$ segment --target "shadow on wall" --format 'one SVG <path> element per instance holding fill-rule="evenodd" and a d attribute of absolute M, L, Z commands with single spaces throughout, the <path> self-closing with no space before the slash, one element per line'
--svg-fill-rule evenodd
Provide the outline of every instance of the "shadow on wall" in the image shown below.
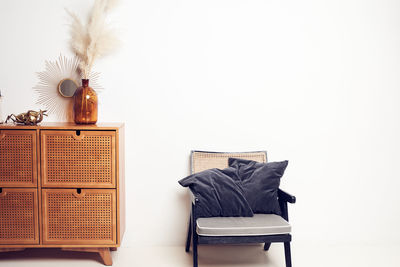
<path fill-rule="evenodd" d="M 177 194 L 177 201 L 179 204 L 179 210 L 184 210 L 185 212 L 184 217 L 180 218 L 178 218 L 182 221 L 180 223 L 184 225 L 183 227 L 179 227 L 178 231 L 180 232 L 179 237 L 180 235 L 181 239 L 178 243 L 184 246 L 186 239 L 190 212 L 191 208 L 190 196 L 188 188 L 184 188 L 179 185 L 178 181 L 185 177 L 177 177 L 176 182 L 176 186 L 182 188 Z M 187 176 L 191 174 L 191 169 L 190 171 L 191 164 L 191 160 L 189 155 L 187 158 Z"/>

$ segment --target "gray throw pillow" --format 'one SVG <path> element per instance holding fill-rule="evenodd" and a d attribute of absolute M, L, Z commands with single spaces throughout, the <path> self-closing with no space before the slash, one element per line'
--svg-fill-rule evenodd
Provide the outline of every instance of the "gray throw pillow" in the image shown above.
<path fill-rule="evenodd" d="M 180 180 L 178 183 L 184 187 L 188 187 L 199 200 L 196 204 L 196 217 L 235 217 L 239 216 L 248 217 L 252 217 L 253 213 L 248 202 L 247 201 L 240 186 L 240 179 L 236 175 L 237 172 L 235 168 L 231 167 L 222 170 L 218 169 L 211 169 L 196 173 Z"/>
<path fill-rule="evenodd" d="M 253 212 L 253 213 L 274 214 L 281 215 L 281 212 L 278 200 L 278 189 L 280 184 L 280 180 L 283 175 L 288 164 L 288 161 L 265 163 L 261 163 L 249 160 L 233 158 L 229 158 L 228 162 L 230 167 L 234 167 L 237 172 L 237 176 L 240 177 L 242 190 Z"/>

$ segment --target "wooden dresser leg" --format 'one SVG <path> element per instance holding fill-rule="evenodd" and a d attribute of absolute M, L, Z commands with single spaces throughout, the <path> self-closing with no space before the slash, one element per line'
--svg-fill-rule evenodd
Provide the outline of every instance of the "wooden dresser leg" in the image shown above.
<path fill-rule="evenodd" d="M 103 261 L 104 265 L 108 266 L 112 266 L 112 259 L 111 255 L 110 250 L 108 247 L 94 248 L 73 248 L 65 247 L 67 248 L 62 248 L 62 250 L 69 251 L 91 252 L 94 252 L 99 253 L 99 254 Z"/>
<path fill-rule="evenodd" d="M 112 259 L 111 255 L 110 250 L 109 248 L 99 248 L 98 251 L 99 249 L 99 254 L 101 257 L 104 263 L 104 265 L 108 266 L 112 266 Z"/>
<path fill-rule="evenodd" d="M 117 247 L 110 247 L 110 251 L 117 251 Z"/>

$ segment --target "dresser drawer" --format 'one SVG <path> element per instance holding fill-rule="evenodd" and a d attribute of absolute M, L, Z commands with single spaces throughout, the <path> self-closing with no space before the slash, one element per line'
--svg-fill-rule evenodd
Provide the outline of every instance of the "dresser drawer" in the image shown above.
<path fill-rule="evenodd" d="M 116 151 L 115 144 L 115 131 L 57 131 L 43 130 L 41 133 L 41 142 L 42 182 L 42 187 L 85 188 L 115 188 L 115 166 L 116 162 L 115 155 Z"/>
<path fill-rule="evenodd" d="M 77 189 L 42 189 L 43 221 L 43 244 L 116 244 L 116 195 L 114 189 L 81 189 L 80 191 Z"/>
<path fill-rule="evenodd" d="M 39 244 L 38 223 L 38 206 L 37 189 L 27 188 L 2 188 L 0 195 L 0 244 Z"/>
<path fill-rule="evenodd" d="M 36 131 L 32 130 L 0 130 L 0 187 L 36 187 L 37 181 L 37 170 L 36 147 Z"/>

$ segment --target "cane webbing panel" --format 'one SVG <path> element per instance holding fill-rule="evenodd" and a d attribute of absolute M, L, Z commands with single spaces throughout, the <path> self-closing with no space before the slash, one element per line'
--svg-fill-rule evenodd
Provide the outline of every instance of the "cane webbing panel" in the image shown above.
<path fill-rule="evenodd" d="M 192 167 L 191 172 L 194 173 L 200 172 L 207 169 L 216 168 L 223 169 L 228 167 L 228 158 L 239 158 L 243 159 L 256 161 L 261 162 L 267 162 L 267 158 L 266 151 L 254 152 L 235 152 L 231 153 L 219 152 L 210 152 L 196 151 L 192 151 L 191 157 Z"/>
<path fill-rule="evenodd" d="M 114 185 L 115 143 L 115 132 L 105 132 L 107 131 L 98 132 L 82 131 L 78 137 L 75 131 L 42 131 L 42 141 L 43 153 L 42 158 L 45 162 L 44 167 L 44 179 L 43 186 L 49 186 L 78 185 L 86 187 L 83 185 L 99 187 L 111 187 Z"/>
<path fill-rule="evenodd" d="M 35 131 L 4 130 L 3 130 L 0 130 L 0 186 L 35 186 L 36 180 L 36 136 Z"/>
<path fill-rule="evenodd" d="M 35 204 L 36 200 L 36 189 L 3 189 L 3 191 L 0 195 L 0 244 L 34 243 L 36 235 L 36 208 Z"/>
<path fill-rule="evenodd" d="M 85 243 L 90 244 L 95 243 L 110 244 L 114 244 L 116 235 L 115 229 L 116 221 L 116 214 L 115 191 L 111 189 L 107 190 L 82 190 L 81 195 L 77 194 L 75 189 L 45 189 L 43 192 L 45 218 L 44 243 L 55 243 L 64 244 L 69 242 L 82 244 Z"/>

